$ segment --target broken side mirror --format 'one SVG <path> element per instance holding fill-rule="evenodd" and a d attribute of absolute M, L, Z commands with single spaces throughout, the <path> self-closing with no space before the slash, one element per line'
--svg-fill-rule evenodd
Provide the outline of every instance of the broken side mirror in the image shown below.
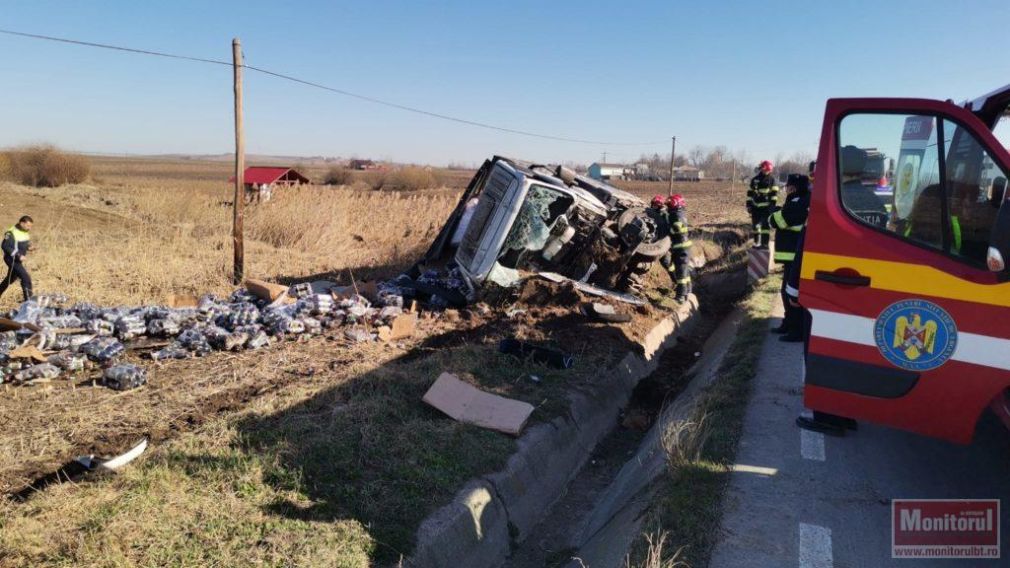
<path fill-rule="evenodd" d="M 1010 258 L 1010 206 L 1002 206 L 998 211 L 995 222 L 992 229 L 987 254 L 987 266 L 991 272 L 1003 272 L 1006 267 L 1005 259 Z"/>
<path fill-rule="evenodd" d="M 993 179 L 989 197 L 989 201 L 991 206 L 998 209 L 1004 201 L 1007 187 L 1007 178 L 1001 176 Z"/>

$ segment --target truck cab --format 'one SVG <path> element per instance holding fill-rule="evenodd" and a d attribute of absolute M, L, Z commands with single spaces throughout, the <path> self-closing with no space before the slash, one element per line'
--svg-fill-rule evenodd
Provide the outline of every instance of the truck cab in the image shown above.
<path fill-rule="evenodd" d="M 519 281 L 525 274 L 546 272 L 622 292 L 637 292 L 640 277 L 670 248 L 669 228 L 665 219 L 635 196 L 602 182 L 578 174 L 561 166 L 549 166 L 496 156 L 485 162 L 472 179 L 457 206 L 424 258 L 425 265 L 448 262 L 458 270 L 469 289 L 468 300 L 475 300 L 489 282 L 506 288 Z"/>
<path fill-rule="evenodd" d="M 1010 155 L 991 133 L 1010 105 L 1010 85 L 967 103 L 918 99 L 834 99 L 827 101 L 801 269 L 800 303 L 810 311 L 812 321 L 804 395 L 807 408 L 841 416 L 870 421 L 961 443 L 970 442 L 981 414 L 991 408 L 1010 428 L 1010 270 L 1010 207 L 1007 203 Z M 888 157 L 889 192 L 875 191 L 867 181 L 880 175 L 880 156 Z"/>

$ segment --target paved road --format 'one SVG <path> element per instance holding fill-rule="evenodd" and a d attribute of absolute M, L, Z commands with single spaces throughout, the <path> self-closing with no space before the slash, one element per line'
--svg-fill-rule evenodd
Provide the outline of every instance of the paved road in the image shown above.
<path fill-rule="evenodd" d="M 971 446 L 960 446 L 863 423 L 857 432 L 838 438 L 802 431 L 793 422 L 802 407 L 802 346 L 795 344 L 783 344 L 771 333 L 766 340 L 744 426 L 735 472 L 725 498 L 722 537 L 713 554 L 711 568 L 761 567 L 848 568 L 904 566 L 959 567 L 1010 566 L 1010 435 L 994 419 L 984 423 Z M 1001 498 L 1002 560 L 894 560 L 890 552 L 890 502 L 891 498 Z"/>

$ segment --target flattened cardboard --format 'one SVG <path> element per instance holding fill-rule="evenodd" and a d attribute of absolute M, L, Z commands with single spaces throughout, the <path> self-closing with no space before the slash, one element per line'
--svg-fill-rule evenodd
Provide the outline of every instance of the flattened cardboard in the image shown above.
<path fill-rule="evenodd" d="M 457 376 L 450 373 L 442 373 L 425 394 L 423 401 L 458 421 L 516 436 L 520 434 L 534 409 L 530 404 L 488 393 L 460 380 Z"/>
<path fill-rule="evenodd" d="M 413 336 L 417 324 L 418 318 L 416 313 L 411 312 L 402 314 L 393 319 L 391 323 L 391 329 L 390 340 L 398 340 Z"/>
<path fill-rule="evenodd" d="M 177 294 L 169 294 L 166 300 L 168 306 L 172 308 L 179 308 L 198 307 L 198 299 L 195 295 Z"/>
<path fill-rule="evenodd" d="M 14 349 L 9 352 L 8 355 L 11 359 L 32 359 L 40 363 L 44 363 L 48 362 L 48 358 L 43 353 L 43 352 L 33 345 L 26 345 Z"/>
<path fill-rule="evenodd" d="M 244 283 L 245 287 L 254 295 L 258 298 L 271 302 L 276 300 L 287 293 L 289 287 L 279 284 L 271 283 L 266 281 L 255 279 L 246 279 Z"/>

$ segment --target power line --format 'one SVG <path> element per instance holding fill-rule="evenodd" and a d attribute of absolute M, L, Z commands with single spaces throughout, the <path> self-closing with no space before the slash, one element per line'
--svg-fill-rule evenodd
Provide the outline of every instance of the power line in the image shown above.
<path fill-rule="evenodd" d="M 610 142 L 557 136 L 510 128 L 448 115 L 388 101 L 374 97 L 332 87 L 251 65 L 241 65 L 246 69 L 277 78 L 324 90 L 333 93 L 387 107 L 461 124 L 529 137 L 581 144 L 615 146 L 653 146 L 666 143 L 666 141 L 642 142 L 631 143 L 627 142 Z M 233 66 L 232 62 L 176 54 L 65 38 L 0 29 L 0 33 L 15 36 L 146 55 L 220 65 Z"/>
<path fill-rule="evenodd" d="M 232 66 L 232 63 L 227 61 L 194 57 L 155 51 L 132 48 L 99 43 L 90 42 L 57 37 L 44 35 L 27 33 L 8 30 L 0 29 L 0 33 L 10 35 L 57 42 L 127 52 L 184 60 L 206 63 Z"/>

